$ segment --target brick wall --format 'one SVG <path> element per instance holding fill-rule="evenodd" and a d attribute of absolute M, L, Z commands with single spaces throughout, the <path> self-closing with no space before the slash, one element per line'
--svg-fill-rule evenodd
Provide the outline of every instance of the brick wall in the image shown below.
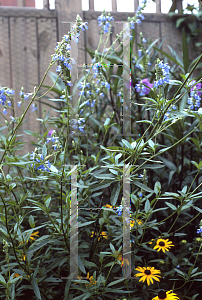
<path fill-rule="evenodd" d="M 28 7 L 35 7 L 35 0 L 0 0 L 0 6 L 13 6 Z"/>

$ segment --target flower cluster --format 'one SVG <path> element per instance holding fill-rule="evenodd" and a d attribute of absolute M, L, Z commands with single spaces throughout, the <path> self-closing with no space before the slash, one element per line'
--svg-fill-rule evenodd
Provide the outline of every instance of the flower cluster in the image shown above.
<path fill-rule="evenodd" d="M 201 92 L 197 90 L 201 89 L 201 83 L 197 83 L 195 86 L 190 89 L 190 97 L 189 97 L 187 102 L 190 106 L 188 107 L 193 110 L 193 109 L 198 110 L 196 109 L 200 108 L 200 103 L 201 99 L 200 95 L 201 97 L 202 92 Z M 196 82 L 194 79 L 189 85 L 189 86 L 195 84 Z"/>
<path fill-rule="evenodd" d="M 47 138 L 47 142 L 45 143 L 49 143 L 50 141 L 55 143 L 55 144 L 51 146 L 54 147 L 54 150 L 61 148 L 62 146 L 59 141 L 59 139 L 58 141 L 59 137 L 56 137 L 56 131 L 54 130 L 50 130 L 48 133 L 49 138 Z"/>
<path fill-rule="evenodd" d="M 169 108 L 164 116 L 164 120 L 168 120 L 170 116 L 171 111 L 172 111 L 176 110 L 176 106 L 174 105 L 170 108 Z M 174 122 L 174 120 L 171 121 Z"/>
<path fill-rule="evenodd" d="M 5 114 L 7 114 L 7 109 L 9 105 L 10 108 L 11 104 L 11 101 L 9 95 L 13 95 L 15 92 L 14 90 L 6 88 L 0 88 L 0 105 L 1 103 L 4 107 L 3 112 Z M 9 97 L 8 101 L 7 99 L 6 96 L 7 97 Z"/>
<path fill-rule="evenodd" d="M 59 62 L 59 66 L 57 67 L 56 72 L 62 72 L 61 77 L 64 83 L 67 84 L 69 83 L 67 75 L 67 70 L 71 70 L 72 68 L 72 64 L 75 64 L 75 60 L 74 58 L 70 58 L 70 53 L 71 47 L 70 42 L 72 38 L 77 44 L 78 42 L 81 29 L 83 30 L 88 29 L 87 22 L 83 23 L 82 24 L 82 20 L 79 15 L 77 15 L 76 22 L 76 28 L 74 28 L 73 32 L 68 32 L 68 34 L 64 36 L 63 37 L 61 42 L 58 42 L 58 44 L 55 49 L 55 53 L 56 54 L 52 55 L 52 59 L 55 63 L 57 61 Z"/>
<path fill-rule="evenodd" d="M 140 96 L 146 96 L 144 95 L 149 94 L 150 90 L 151 89 L 148 89 L 153 87 L 153 84 L 150 83 L 148 79 L 149 78 L 146 78 L 138 82 L 138 84 L 136 84 L 135 88 L 138 93 L 140 93 Z"/>
<path fill-rule="evenodd" d="M 36 162 L 40 163 L 42 159 L 43 162 L 44 158 L 42 154 L 38 154 L 38 150 L 36 147 L 34 151 L 33 150 L 31 155 L 30 153 L 30 159 L 35 161 Z M 50 162 L 48 161 L 46 161 L 45 164 L 47 164 L 48 168 L 44 165 L 40 165 L 36 170 L 41 170 L 49 172 L 51 171 L 49 170 L 51 166 Z M 34 170 L 36 166 L 34 164 L 34 168 Z M 31 168 L 33 165 L 33 164 L 31 164 Z"/>
<path fill-rule="evenodd" d="M 75 130 L 79 129 L 81 132 L 84 132 L 84 126 L 79 126 L 82 125 L 82 122 L 85 122 L 84 118 L 79 118 L 78 120 L 74 119 L 71 120 L 70 123 L 71 128 Z M 71 135 L 75 133 L 75 131 L 73 131 L 72 130 Z"/>
<path fill-rule="evenodd" d="M 169 83 L 169 74 L 170 66 L 166 63 L 164 64 L 162 60 L 161 62 L 158 58 L 157 60 L 157 64 L 155 65 L 156 71 L 156 81 L 154 83 L 154 88 L 158 88 L 156 87 L 161 86 L 165 83 Z"/>
<path fill-rule="evenodd" d="M 104 33 L 108 33 L 109 32 L 110 24 L 111 21 L 114 20 L 113 16 L 112 15 L 111 17 L 109 12 L 107 17 L 105 11 L 105 9 L 102 14 L 97 18 L 98 22 L 98 26 L 103 26 L 102 28 L 104 32 Z"/>

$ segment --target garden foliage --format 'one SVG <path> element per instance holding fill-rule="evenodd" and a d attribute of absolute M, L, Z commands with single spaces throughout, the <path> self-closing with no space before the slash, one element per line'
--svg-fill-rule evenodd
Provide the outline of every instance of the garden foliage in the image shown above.
<path fill-rule="evenodd" d="M 123 82 L 123 32 L 118 35 L 119 47 L 101 50 L 84 49 L 92 57 L 92 66 L 87 70 L 83 68 L 83 77 L 79 79 L 79 98 L 76 112 L 72 109 L 71 101 L 73 93 L 70 71 L 75 60 L 70 55 L 71 39 L 77 42 L 81 31 L 89 28 L 78 15 L 76 22 L 76 32 L 67 34 L 57 46 L 45 75 L 49 74 L 53 81 L 54 87 L 43 86 L 43 80 L 33 93 L 25 94 L 23 88 L 19 94 L 21 99 L 17 106 L 23 105 L 28 97 L 33 96 L 22 116 L 6 119 L 7 110 L 13 106 L 13 90 L 7 87 L 1 87 L 0 96 L 6 126 L 0 127 L 0 147 L 2 155 L 0 159 L 0 224 L 1 246 L 0 299 L 54 299 L 73 300 L 97 299 L 174 300 L 178 299 L 189 300 L 200 299 L 202 272 L 201 250 L 202 246 L 202 206 L 200 201 L 202 194 L 201 160 L 202 120 L 201 95 L 201 74 L 198 67 L 202 54 L 190 63 L 186 35 L 182 34 L 182 57 L 179 57 L 171 47 L 169 54 L 161 50 L 164 40 L 149 41 L 141 33 L 137 53 L 132 52 L 130 58 L 131 82 Z M 37 103 L 48 97 L 38 91 L 42 87 L 55 92 L 57 97 L 50 100 L 49 108 L 58 112 L 59 117 L 49 118 L 49 112 L 39 120 L 44 130 L 41 134 L 24 129 L 25 134 L 37 137 L 38 141 L 30 145 L 30 152 L 22 156 L 15 155 L 16 151 L 23 148 L 23 143 L 18 136 L 18 131 L 31 105 L 33 112 L 37 109 Z M 76 165 L 78 170 L 77 183 L 78 215 L 78 280 L 60 279 L 70 275 L 70 256 L 71 174 L 72 170 L 70 165 Z M 128 263 L 123 254 L 123 218 L 124 214 L 123 183 L 123 166 L 130 167 L 130 179 L 131 195 L 130 219 L 126 220 L 130 227 L 131 245 L 131 278 L 123 278 L 122 265 Z M 131 136 L 122 136 L 122 104 L 124 104 L 122 90 L 124 83 L 131 91 Z M 98 20 L 102 30 L 101 39 L 108 39 L 113 18 L 104 11 Z M 143 1 L 134 18 L 128 19 L 131 30 L 131 50 L 135 42 L 135 24 L 139 24 L 144 17 L 141 13 L 147 2 Z M 48 73 L 50 66 L 59 62 L 55 73 Z M 8 127 L 9 134 L 5 135 L 1 132 Z M 8 166 L 8 173 L 4 173 L 4 166 Z"/>

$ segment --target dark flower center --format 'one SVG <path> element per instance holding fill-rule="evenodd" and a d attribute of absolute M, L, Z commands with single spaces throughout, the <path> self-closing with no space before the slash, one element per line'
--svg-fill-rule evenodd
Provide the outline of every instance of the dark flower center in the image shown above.
<path fill-rule="evenodd" d="M 165 247 L 165 243 L 162 241 L 158 243 L 160 244 L 159 245 L 163 247 L 164 245 Z"/>
<path fill-rule="evenodd" d="M 146 270 L 143 272 L 147 275 L 150 275 L 151 273 L 151 271 L 150 270 Z"/>
<path fill-rule="evenodd" d="M 166 297 L 166 292 L 162 290 L 158 293 L 158 298 L 162 300 L 164 300 L 168 297 Z"/>

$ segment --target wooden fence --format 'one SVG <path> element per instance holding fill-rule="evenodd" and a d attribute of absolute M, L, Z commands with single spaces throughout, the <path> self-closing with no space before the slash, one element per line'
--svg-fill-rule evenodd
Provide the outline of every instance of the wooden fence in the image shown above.
<path fill-rule="evenodd" d="M 62 22 L 74 22 L 78 13 L 84 22 L 88 22 L 88 30 L 82 31 L 79 40 L 79 48 L 84 48 L 84 45 L 96 51 L 100 37 L 100 29 L 97 18 L 102 13 L 94 10 L 94 0 L 90 0 L 89 5 L 89 11 L 82 11 L 81 0 L 64 0 L 56 1 L 55 10 L 50 10 L 48 0 L 44 0 L 44 9 L 39 9 L 27 7 L 0 7 L 0 25 L 1 29 L 0 34 L 0 86 L 14 88 L 14 104 L 16 116 L 21 116 L 22 112 L 22 107 L 18 107 L 17 103 L 20 99 L 19 93 L 22 86 L 24 87 L 24 93 L 33 92 L 35 86 L 39 84 L 50 63 L 52 55 L 57 44 L 70 29 L 70 24 Z M 136 24 L 137 40 L 138 42 L 138 33 L 142 32 L 145 38 L 153 41 L 159 38 L 166 37 L 162 50 L 169 51 L 167 45 L 170 45 L 179 55 L 182 42 L 182 33 L 175 26 L 172 20 L 165 14 L 160 13 L 161 9 L 161 0 L 156 0 L 157 13 L 153 14 L 147 13 L 144 14 L 145 18 L 140 25 Z M 43 116 L 43 107 L 47 108 L 49 107 L 41 103 L 37 103 L 38 108 L 36 112 L 31 112 L 31 106 L 24 120 L 27 122 L 22 125 L 22 130 L 18 131 L 18 134 L 25 134 L 21 138 L 26 143 L 23 149 L 15 153 L 21 155 L 33 151 L 35 147 L 31 143 L 31 141 L 37 142 L 36 138 L 26 135 L 23 130 L 26 129 L 36 132 L 42 132 L 42 124 L 36 118 L 41 119 Z M 112 10 L 111 14 L 114 18 L 113 25 L 113 32 L 106 47 L 109 47 L 116 37 L 116 34 L 123 30 L 123 23 L 120 21 L 126 21 L 129 15 L 131 18 L 135 13 L 129 13 L 117 12 L 116 0 L 112 0 Z M 80 49 L 78 51 L 78 65 L 87 64 L 91 64 L 91 59 L 88 53 Z M 8 109 L 8 115 L 2 114 L 3 106 L 0 104 L 0 127 L 5 126 L 5 116 L 9 121 L 11 116 L 13 116 L 13 111 Z M 53 85 L 51 79 L 47 76 L 43 85 Z M 59 116 L 59 113 L 50 110 L 50 116 Z M 50 98 L 55 98 L 55 94 L 52 91 L 47 94 Z M 56 65 L 53 65 L 50 70 L 56 74 Z M 25 108 L 26 108 L 31 98 L 25 99 Z M 82 68 L 78 68 L 79 78 L 82 73 Z M 43 102 L 50 103 L 50 100 L 42 99 Z M 135 10 L 138 4 L 138 0 L 135 0 Z M 183 1 L 178 1 L 179 9 L 182 2 Z M 1 132 L 6 133 L 6 128 Z M 103 50 L 103 44 L 99 50 Z M 40 91 L 46 91 L 43 87 Z M 116 43 L 115 48 L 119 45 Z"/>

